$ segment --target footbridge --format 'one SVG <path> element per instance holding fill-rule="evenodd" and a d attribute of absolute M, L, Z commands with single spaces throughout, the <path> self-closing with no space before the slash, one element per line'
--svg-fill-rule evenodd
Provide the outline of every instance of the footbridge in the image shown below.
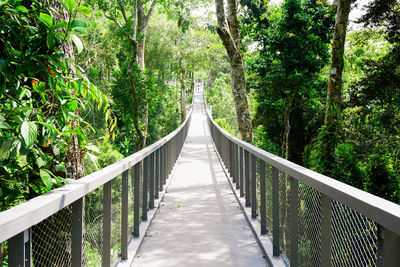
<path fill-rule="evenodd" d="M 205 104 L 202 87 L 199 85 L 186 121 L 172 133 L 144 149 L 103 169 L 8 210 L 0 213 L 1 266 L 332 266 L 400 266 L 400 206 L 285 160 L 244 142 L 221 129 L 213 120 L 209 107 Z"/>

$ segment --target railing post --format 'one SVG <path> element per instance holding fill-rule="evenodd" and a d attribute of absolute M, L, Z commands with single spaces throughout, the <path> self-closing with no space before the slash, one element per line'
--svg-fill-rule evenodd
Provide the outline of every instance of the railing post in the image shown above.
<path fill-rule="evenodd" d="M 265 167 L 266 169 L 265 163 L 263 160 L 259 160 L 259 164 L 260 184 L 260 212 L 261 230 L 261 234 L 264 235 L 267 233 L 266 226 L 266 182 Z"/>
<path fill-rule="evenodd" d="M 164 145 L 160 147 L 160 177 L 159 190 L 160 192 L 163 191 L 163 182 L 165 174 L 165 166 L 164 168 L 165 163 L 164 159 L 165 155 L 165 151 L 164 146 L 166 145 Z"/>
<path fill-rule="evenodd" d="M 331 266 L 331 247 L 332 242 L 331 238 L 332 214 L 332 199 L 331 199 L 327 196 L 325 194 L 321 194 L 321 266 L 327 266 L 327 267 Z"/>
<path fill-rule="evenodd" d="M 157 149 L 155 156 L 156 156 L 155 161 L 156 161 L 155 168 L 155 199 L 158 199 L 159 197 L 159 193 L 161 188 L 160 181 L 160 172 L 161 168 L 160 163 L 160 149 Z"/>
<path fill-rule="evenodd" d="M 128 210 L 129 200 L 129 193 L 128 195 L 129 189 L 128 170 L 122 173 L 122 189 L 121 187 L 122 193 L 121 214 L 121 259 L 124 260 L 128 259 L 128 216 L 129 208 Z"/>
<path fill-rule="evenodd" d="M 244 174 L 243 167 L 243 148 L 241 147 L 239 147 L 240 151 L 239 162 L 239 183 L 240 193 L 240 197 L 243 197 L 244 195 L 244 187 L 243 178 Z"/>
<path fill-rule="evenodd" d="M 256 218 L 257 216 L 257 195 L 256 197 L 257 192 L 256 188 L 257 186 L 257 182 L 256 178 L 257 170 L 256 166 L 257 164 L 257 158 L 253 155 L 251 155 L 252 162 L 251 189 L 251 214 L 252 218 Z"/>
<path fill-rule="evenodd" d="M 245 162 L 244 166 L 245 172 L 245 205 L 246 207 L 250 207 L 251 206 L 250 199 L 250 168 L 249 157 L 249 153 L 246 149 L 245 152 Z"/>
<path fill-rule="evenodd" d="M 273 219 L 273 256 L 277 258 L 280 254 L 279 241 L 279 171 L 274 167 L 272 167 L 272 198 L 273 216 L 272 221 Z"/>
<path fill-rule="evenodd" d="M 155 152 L 153 152 L 150 156 L 150 173 L 149 190 L 150 192 L 149 209 L 154 209 L 154 204 L 155 178 L 155 169 L 154 171 L 155 163 L 154 165 Z"/>
<path fill-rule="evenodd" d="M 84 245 L 83 236 L 83 224 L 84 226 L 83 208 L 84 198 L 81 198 L 72 203 L 71 232 L 71 266 L 82 266 L 84 261 L 83 260 Z"/>
<path fill-rule="evenodd" d="M 238 145 L 234 144 L 235 162 L 235 177 L 236 189 L 239 189 L 240 187 L 240 167 L 239 152 Z"/>
<path fill-rule="evenodd" d="M 112 180 L 108 181 L 105 185 L 104 183 L 103 192 L 103 242 L 102 247 L 102 266 L 107 267 L 111 266 L 111 223 L 112 211 L 111 213 L 112 207 Z"/>
<path fill-rule="evenodd" d="M 29 267 L 31 266 L 31 230 L 30 228 L 16 235 L 8 240 L 8 266 Z"/>
<path fill-rule="evenodd" d="M 135 237 L 139 237 L 139 233 L 140 215 L 140 169 L 141 165 L 139 161 L 134 167 L 134 178 L 133 176 L 134 183 L 133 188 L 134 186 L 134 223 L 133 236 Z"/>
<path fill-rule="evenodd" d="M 379 225 L 378 226 L 378 266 L 391 267 L 396 267 L 400 266 L 400 236 L 385 228 Z"/>
<path fill-rule="evenodd" d="M 143 221 L 147 221 L 147 211 L 148 205 L 147 207 L 148 195 L 148 182 L 149 164 L 149 157 L 147 157 L 144 159 L 143 170 L 143 182 L 142 209 L 142 219 Z"/>
<path fill-rule="evenodd" d="M 297 179 L 290 177 L 289 176 L 290 182 L 290 217 L 289 221 L 290 225 L 290 236 L 291 240 L 290 245 L 291 249 L 290 250 L 290 266 L 294 267 L 298 266 L 298 216 L 299 210 L 298 206 L 299 204 L 298 181 Z"/>
<path fill-rule="evenodd" d="M 233 182 L 235 182 L 233 168 L 234 164 L 233 163 L 234 159 L 233 142 L 229 140 L 228 143 L 229 141 L 229 173 L 233 180 Z"/>

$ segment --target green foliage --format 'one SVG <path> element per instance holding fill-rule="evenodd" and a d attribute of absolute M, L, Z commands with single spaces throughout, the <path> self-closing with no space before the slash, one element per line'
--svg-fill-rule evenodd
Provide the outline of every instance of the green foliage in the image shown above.
<path fill-rule="evenodd" d="M 110 142 L 104 142 L 97 146 L 98 148 L 97 157 L 96 161 L 97 165 L 87 156 L 85 158 L 85 175 L 87 175 L 98 170 L 114 163 L 124 158 L 124 156 L 116 150 Z"/>
<path fill-rule="evenodd" d="M 252 19 L 261 25 L 251 28 L 249 36 L 261 43 L 255 54 L 249 60 L 250 69 L 249 82 L 249 87 L 253 89 L 257 103 L 255 119 L 255 125 L 263 125 L 263 138 L 267 139 L 268 147 L 280 147 L 282 143 L 282 138 L 285 127 L 284 121 L 285 111 L 290 104 L 292 112 L 289 117 L 291 129 L 289 139 L 289 159 L 301 164 L 303 150 L 321 124 L 323 117 L 323 106 L 320 100 L 326 93 L 326 79 L 321 74 L 322 69 L 328 63 L 329 55 L 328 43 L 332 34 L 333 20 L 331 10 L 320 3 L 312 0 L 303 1 L 297 0 L 286 0 L 280 9 L 267 13 L 265 6 L 263 13 L 257 13 L 251 3 L 246 2 L 249 10 L 254 10 L 251 14 L 259 16 Z M 257 145 L 264 146 L 261 142 L 256 140 Z M 247 22 L 244 18 L 243 23 Z"/>
<path fill-rule="evenodd" d="M 215 119 L 215 122 L 223 129 L 229 133 L 233 135 L 233 131 L 230 125 L 227 121 L 226 118 L 219 118 Z"/>
<path fill-rule="evenodd" d="M 89 81 L 86 77 L 74 63 L 64 56 L 63 46 L 73 38 L 79 40 L 78 34 L 85 32 L 86 24 L 75 19 L 76 12 L 90 13 L 84 8 L 79 8 L 74 1 L 66 1 L 71 19 L 67 21 L 59 21 L 52 16 L 50 12 L 63 12 L 44 5 L 42 1 L 36 1 L 31 4 L 24 4 L 20 1 L 2 1 L 0 5 L 0 21 L 2 37 L 0 41 L 0 179 L 1 192 L 0 197 L 0 210 L 6 209 L 13 205 L 59 186 L 66 182 L 65 154 L 68 149 L 68 143 L 71 139 L 71 134 L 76 134 L 83 150 L 88 143 L 82 118 L 77 111 L 88 101 L 104 103 L 106 99 Z"/>
<path fill-rule="evenodd" d="M 226 74 L 220 74 L 218 78 L 212 83 L 212 87 L 207 89 L 206 94 L 207 104 L 212 105 L 212 114 L 215 121 L 220 119 L 225 121 L 227 129 L 231 129 L 231 133 L 236 136 L 239 134 L 238 127 L 235 110 L 230 84 L 230 76 Z"/>

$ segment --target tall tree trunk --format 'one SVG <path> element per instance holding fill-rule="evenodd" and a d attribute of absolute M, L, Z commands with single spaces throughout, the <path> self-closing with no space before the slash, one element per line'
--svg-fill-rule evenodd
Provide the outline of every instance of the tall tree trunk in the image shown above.
<path fill-rule="evenodd" d="M 286 159 L 288 158 L 289 144 L 289 136 L 291 127 L 290 124 L 290 118 L 292 110 L 293 102 L 297 90 L 294 90 L 290 96 L 287 104 L 285 109 L 284 120 L 284 132 L 282 146 L 281 150 L 282 154 L 282 157 Z"/>
<path fill-rule="evenodd" d="M 321 148 L 321 160 L 322 168 L 327 171 L 332 170 L 334 161 L 334 153 L 336 145 L 338 141 L 338 131 L 340 126 L 342 98 L 342 75 L 344 63 L 344 59 L 343 59 L 347 25 L 348 23 L 348 18 L 350 10 L 351 0 L 339 0 L 338 3 L 336 18 L 334 34 L 332 45 L 332 51 L 330 73 L 328 84 L 327 102 Z"/>
<path fill-rule="evenodd" d="M 145 68 L 145 44 L 147 28 L 149 20 L 154 10 L 157 0 L 153 0 L 151 4 L 150 8 L 146 16 L 145 9 L 145 2 L 138 0 L 135 3 L 134 19 L 133 26 L 133 35 L 131 39 L 134 47 L 134 52 L 133 57 L 135 61 L 138 65 L 143 72 Z M 134 117 L 134 126 L 137 133 L 137 138 L 135 150 L 138 151 L 142 149 L 146 146 L 146 142 L 148 126 L 148 103 L 146 97 L 144 98 L 140 97 L 137 91 L 136 85 L 132 82 L 132 86 L 133 90 L 135 104 Z M 141 104 L 142 100 L 144 103 L 144 112 Z M 132 75 L 135 75 L 134 72 L 130 71 Z"/>
<path fill-rule="evenodd" d="M 242 139 L 247 142 L 252 143 L 252 125 L 246 90 L 246 83 L 244 66 L 240 49 L 239 28 L 239 23 L 237 17 L 237 5 L 236 0 L 228 0 L 228 4 L 227 9 L 228 17 L 226 21 L 225 15 L 224 0 L 215 0 L 218 25 L 217 28 L 217 32 L 221 39 L 228 55 L 231 69 L 231 85 L 240 134 Z"/>

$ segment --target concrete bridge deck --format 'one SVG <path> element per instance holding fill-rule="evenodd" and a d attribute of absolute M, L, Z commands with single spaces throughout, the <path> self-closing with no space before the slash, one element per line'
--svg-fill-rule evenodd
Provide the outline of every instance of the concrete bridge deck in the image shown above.
<path fill-rule="evenodd" d="M 195 98 L 192 119 L 187 139 L 167 191 L 143 241 L 132 266 L 242 266 L 266 266 L 266 262 L 235 197 L 215 151 L 206 121 L 206 116 L 201 93 L 195 93 Z"/>

